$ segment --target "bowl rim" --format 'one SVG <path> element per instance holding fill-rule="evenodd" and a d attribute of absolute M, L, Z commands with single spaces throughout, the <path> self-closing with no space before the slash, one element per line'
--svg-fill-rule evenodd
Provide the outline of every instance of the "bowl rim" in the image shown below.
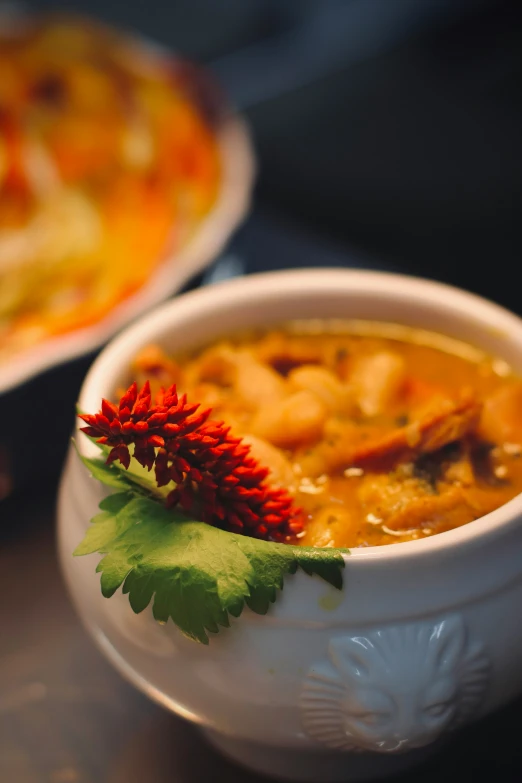
<path fill-rule="evenodd" d="M 205 307 L 223 309 L 230 303 L 245 302 L 267 296 L 279 297 L 304 291 L 325 293 L 329 290 L 338 294 L 340 288 L 350 289 L 351 294 L 364 292 L 393 298 L 398 295 L 434 304 L 442 311 L 452 309 L 488 325 L 492 330 L 515 340 L 522 356 L 522 319 L 507 309 L 480 296 L 450 285 L 414 276 L 357 269 L 327 268 L 314 268 L 260 273 L 222 282 L 184 294 L 174 300 L 161 305 L 116 336 L 97 357 L 86 376 L 80 392 L 79 405 L 82 410 L 91 410 L 91 403 L 98 407 L 102 396 L 109 394 L 114 385 L 106 380 L 120 373 L 141 345 L 151 341 L 171 321 L 181 321 L 196 309 L 205 318 Z M 349 555 L 351 561 L 380 564 L 403 561 L 405 566 L 411 559 L 431 558 L 458 546 L 472 548 L 486 544 L 501 533 L 517 525 L 522 517 L 522 493 L 495 510 L 460 527 L 427 538 L 387 545 L 352 549 Z M 85 438 L 79 438 L 80 453 L 92 457 L 99 453 L 94 445 Z M 76 435 L 80 434 L 77 422 Z"/>
<path fill-rule="evenodd" d="M 0 395 L 9 392 L 47 370 L 88 354 L 100 348 L 123 328 L 164 300 L 166 296 L 173 296 L 193 277 L 204 270 L 221 252 L 235 230 L 247 215 L 251 202 L 251 195 L 256 173 L 256 160 L 247 123 L 231 110 L 222 117 L 215 132 L 222 159 L 221 185 L 215 204 L 201 222 L 188 242 L 176 253 L 167 253 L 147 282 L 132 295 L 118 304 L 100 320 L 85 327 L 46 339 L 33 347 L 15 354 L 0 365 Z"/>

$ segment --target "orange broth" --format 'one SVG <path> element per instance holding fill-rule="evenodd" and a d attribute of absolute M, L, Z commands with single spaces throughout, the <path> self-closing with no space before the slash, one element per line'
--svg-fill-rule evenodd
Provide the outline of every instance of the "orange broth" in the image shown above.
<path fill-rule="evenodd" d="M 466 524 L 497 508 L 522 491 L 522 382 L 503 361 L 486 355 L 475 348 L 443 336 L 391 324 L 315 320 L 290 324 L 262 333 L 250 333 L 218 342 L 189 356 L 169 358 L 156 346 L 147 347 L 136 359 L 133 370 L 139 384 L 148 379 L 157 387 L 175 383 L 189 398 L 213 409 L 213 417 L 231 424 L 233 432 L 250 443 L 253 456 L 271 469 L 271 483 L 287 487 L 305 512 L 307 525 L 297 542 L 306 546 L 359 547 L 389 544 L 427 537 Z"/>

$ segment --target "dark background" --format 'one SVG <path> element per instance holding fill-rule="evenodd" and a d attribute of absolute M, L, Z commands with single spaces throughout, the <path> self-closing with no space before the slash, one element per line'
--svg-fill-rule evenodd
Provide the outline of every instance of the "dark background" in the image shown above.
<path fill-rule="evenodd" d="M 165 3 L 111 0 L 75 0 L 66 6 L 127 27 L 210 65 L 251 124 L 259 156 L 258 205 L 321 234 L 405 267 L 408 271 L 456 283 L 485 294 L 521 312 L 520 294 L 513 282 L 521 258 L 522 242 L 519 226 L 522 203 L 522 2 L 501 0 L 171 0 Z M 57 5 L 40 0 L 32 7 L 46 9 Z"/>
<path fill-rule="evenodd" d="M 63 6 L 137 31 L 202 62 L 214 71 L 251 125 L 259 160 L 259 176 L 253 213 L 208 274 L 188 284 L 193 287 L 232 275 L 295 266 L 366 266 L 404 271 L 451 282 L 482 293 L 522 313 L 522 299 L 518 283 L 522 241 L 519 228 L 522 196 L 522 2 L 495 0 L 176 0 L 162 3 L 131 0 L 87 0 Z M 0 427 L 9 441 L 14 483 L 12 495 L 0 503 L 0 783 L 199 783 L 204 780 L 245 783 L 259 780 L 223 762 L 202 742 L 196 730 L 157 708 L 120 679 L 93 646 L 76 619 L 60 579 L 54 548 L 54 502 L 59 472 L 73 422 L 74 402 L 92 356 L 49 372 L 2 399 Z M 494 780 L 511 783 L 522 781 L 522 759 L 519 738 L 522 704 L 518 702 L 460 736 L 437 759 L 401 778 L 401 783 Z M 32 2 L 33 9 L 57 9 L 56 3 Z"/>

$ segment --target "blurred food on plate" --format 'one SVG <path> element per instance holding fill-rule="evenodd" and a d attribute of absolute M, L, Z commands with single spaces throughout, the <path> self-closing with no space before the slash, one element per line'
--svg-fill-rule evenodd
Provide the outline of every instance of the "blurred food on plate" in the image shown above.
<path fill-rule="evenodd" d="M 221 170 L 220 152 L 212 120 L 212 101 L 202 101 L 195 90 L 190 67 L 132 37 L 93 22 L 75 18 L 47 17 L 31 19 L 0 32 L 0 363 L 52 336 L 91 325 L 139 289 L 166 257 L 184 245 L 213 206 L 219 189 Z"/>

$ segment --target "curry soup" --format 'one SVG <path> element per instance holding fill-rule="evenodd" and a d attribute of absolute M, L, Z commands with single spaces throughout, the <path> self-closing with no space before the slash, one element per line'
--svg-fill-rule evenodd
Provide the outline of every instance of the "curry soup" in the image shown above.
<path fill-rule="evenodd" d="M 325 547 L 363 547 L 419 539 L 466 524 L 504 504 L 522 490 L 522 383 L 505 363 L 464 344 L 439 335 L 390 324 L 309 321 L 219 342 L 190 356 L 169 358 L 155 345 L 142 350 L 132 369 L 139 384 L 149 379 L 156 388 L 174 383 L 193 400 L 213 409 L 213 418 L 225 420 L 251 447 L 251 454 L 271 470 L 272 483 L 289 488 L 308 519 L 298 541 L 302 545 Z"/>

